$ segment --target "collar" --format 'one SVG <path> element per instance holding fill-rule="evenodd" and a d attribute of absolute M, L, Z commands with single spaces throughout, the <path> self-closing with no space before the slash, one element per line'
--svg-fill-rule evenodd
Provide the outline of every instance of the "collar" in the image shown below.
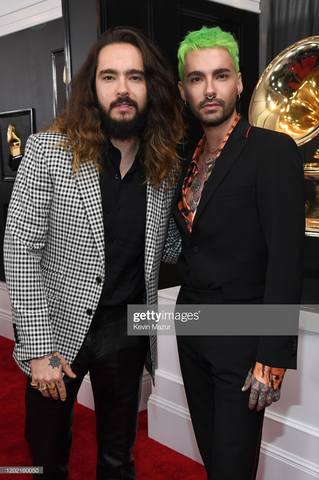
<path fill-rule="evenodd" d="M 118 171 L 120 167 L 121 155 L 120 149 L 116 148 L 109 138 L 105 141 L 105 145 L 103 150 L 102 163 L 103 166 L 108 166 L 110 162 Z M 139 149 L 136 154 L 134 161 L 130 170 L 131 172 L 137 168 L 144 168 L 144 164 L 142 158 L 142 145 L 140 141 Z"/>

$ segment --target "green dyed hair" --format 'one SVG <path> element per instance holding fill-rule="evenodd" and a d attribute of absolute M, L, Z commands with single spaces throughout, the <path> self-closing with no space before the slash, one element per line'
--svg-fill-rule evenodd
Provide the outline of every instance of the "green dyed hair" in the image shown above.
<path fill-rule="evenodd" d="M 184 78 L 185 60 L 187 53 L 193 50 L 198 49 L 205 48 L 222 47 L 226 49 L 232 58 L 236 71 L 239 72 L 239 49 L 236 41 L 232 34 L 224 31 L 219 26 L 210 28 L 203 26 L 200 30 L 189 32 L 179 46 L 178 53 L 178 66 L 179 76 L 181 80 Z"/>

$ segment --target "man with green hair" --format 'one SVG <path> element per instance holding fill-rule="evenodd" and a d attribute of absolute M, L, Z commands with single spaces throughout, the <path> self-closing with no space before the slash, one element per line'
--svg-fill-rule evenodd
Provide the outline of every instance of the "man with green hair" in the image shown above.
<path fill-rule="evenodd" d="M 173 207 L 173 215 L 181 240 L 172 244 L 173 234 L 168 237 L 168 248 L 171 240 L 170 261 L 177 260 L 181 281 L 177 304 L 300 304 L 303 259 L 304 221 L 303 170 L 296 144 L 290 137 L 280 133 L 253 127 L 235 110 L 243 87 L 240 70 L 238 45 L 233 36 L 217 27 L 211 28 L 204 27 L 198 31 L 190 32 L 181 43 L 178 52 L 180 81 L 179 87 L 182 98 L 202 126 L 204 133 L 192 155 L 185 160 Z M 281 384 L 286 368 L 296 368 L 297 336 L 188 336 L 177 336 L 181 368 L 189 407 L 197 442 L 210 480 L 250 480 L 256 477 L 264 412 L 265 407 L 279 399 Z"/>

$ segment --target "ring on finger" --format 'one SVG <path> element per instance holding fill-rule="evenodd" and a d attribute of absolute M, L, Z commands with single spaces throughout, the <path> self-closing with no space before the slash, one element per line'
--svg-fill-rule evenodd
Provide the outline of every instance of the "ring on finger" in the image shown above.
<path fill-rule="evenodd" d="M 38 389 L 39 391 L 43 391 L 47 390 L 48 386 L 44 383 L 43 383 L 39 385 Z"/>

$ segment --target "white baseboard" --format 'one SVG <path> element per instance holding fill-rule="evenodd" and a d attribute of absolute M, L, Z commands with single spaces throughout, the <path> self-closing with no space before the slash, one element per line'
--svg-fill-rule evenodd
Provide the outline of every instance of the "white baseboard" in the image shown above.
<path fill-rule="evenodd" d="M 303 480 L 308 480 L 319 479 L 319 465 L 309 461 L 299 456 L 294 455 L 287 451 L 274 446 L 266 442 L 262 442 L 260 459 L 257 480 L 274 480 L 274 472 L 276 472 L 276 479 Z"/>
<path fill-rule="evenodd" d="M 148 431 L 149 437 L 170 448 L 196 461 L 201 461 L 201 457 L 194 436 L 190 417 L 188 409 L 182 380 L 180 376 L 171 374 L 170 372 L 158 369 L 155 376 L 155 386 L 148 402 Z"/>
<path fill-rule="evenodd" d="M 192 427 L 190 417 L 188 411 L 177 405 L 164 399 L 152 394 L 149 399 L 148 404 L 148 433 L 149 437 L 166 446 L 196 461 L 201 462 L 200 454 L 192 431 Z"/>
<path fill-rule="evenodd" d="M 14 335 L 13 331 L 11 313 L 10 314 L 7 310 L 3 310 L 1 307 L 0 310 L 0 335 L 11 340 L 14 340 Z"/>

